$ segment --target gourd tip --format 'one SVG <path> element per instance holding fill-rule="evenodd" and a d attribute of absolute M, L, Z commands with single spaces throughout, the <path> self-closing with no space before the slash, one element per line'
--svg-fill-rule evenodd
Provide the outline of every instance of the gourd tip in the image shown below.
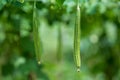
<path fill-rule="evenodd" d="M 80 68 L 77 68 L 77 72 L 80 72 Z"/>

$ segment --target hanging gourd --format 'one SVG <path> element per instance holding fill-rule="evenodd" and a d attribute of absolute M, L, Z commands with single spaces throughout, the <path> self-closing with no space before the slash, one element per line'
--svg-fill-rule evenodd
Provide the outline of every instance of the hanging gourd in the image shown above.
<path fill-rule="evenodd" d="M 41 44 L 42 44 L 41 41 L 39 33 L 39 29 L 38 20 L 37 10 L 36 5 L 36 1 L 34 1 L 33 10 L 33 31 L 34 43 L 36 56 L 38 63 L 39 65 L 41 62 L 41 51 L 42 53 Z"/>
<path fill-rule="evenodd" d="M 76 12 L 76 16 L 75 21 L 76 19 L 75 23 L 74 36 L 74 58 L 77 68 L 77 70 L 79 73 L 81 65 L 80 51 L 80 16 L 81 18 L 80 13 L 80 9 L 79 0 L 77 0 L 77 5 L 76 9 L 77 7 Z"/>
<path fill-rule="evenodd" d="M 58 47 L 57 52 L 57 60 L 60 61 L 62 56 L 62 35 L 61 26 L 58 26 L 58 42 L 57 47 L 58 45 L 57 49 Z"/>

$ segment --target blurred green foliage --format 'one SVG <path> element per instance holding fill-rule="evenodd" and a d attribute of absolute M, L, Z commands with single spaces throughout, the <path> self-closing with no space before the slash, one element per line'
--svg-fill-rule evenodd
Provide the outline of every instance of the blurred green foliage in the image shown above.
<path fill-rule="evenodd" d="M 16 0 L 0 0 L 0 80 L 120 80 L 120 0 L 80 0 L 81 6 L 81 16 L 82 14 L 81 23 L 82 36 L 81 43 L 81 51 L 82 65 L 80 73 L 77 73 L 76 70 L 73 58 L 73 39 L 75 19 L 75 4 L 76 6 L 75 0 L 38 0 L 37 3 L 38 16 L 40 25 L 40 32 L 42 39 L 43 44 L 42 63 L 41 65 L 38 65 L 35 58 L 35 55 L 33 39 L 32 27 L 34 27 L 32 22 L 33 4 L 33 0 L 25 0 L 24 4 Z M 62 31 L 62 49 L 63 47 L 62 56 L 62 60 L 58 62 L 56 58 L 57 50 L 58 27 L 61 27 Z"/>

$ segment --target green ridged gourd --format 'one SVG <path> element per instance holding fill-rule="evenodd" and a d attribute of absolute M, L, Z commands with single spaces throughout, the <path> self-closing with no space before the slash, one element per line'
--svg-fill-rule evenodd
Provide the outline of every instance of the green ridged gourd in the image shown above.
<path fill-rule="evenodd" d="M 41 45 L 41 41 L 39 31 L 38 18 L 37 14 L 36 1 L 34 1 L 33 10 L 33 32 L 34 44 L 35 48 L 36 58 L 38 62 L 38 64 L 41 64 L 41 51 L 42 53 Z"/>
<path fill-rule="evenodd" d="M 81 19 L 80 11 L 80 7 L 79 0 L 77 0 L 76 13 L 75 23 L 74 34 L 74 58 L 76 65 L 78 73 L 80 70 L 81 64 L 80 51 L 80 37 L 81 33 L 80 26 L 80 17 Z"/>
<path fill-rule="evenodd" d="M 62 55 L 62 33 L 61 26 L 59 26 L 58 29 L 58 38 L 57 51 L 57 60 L 60 61 L 61 61 Z"/>

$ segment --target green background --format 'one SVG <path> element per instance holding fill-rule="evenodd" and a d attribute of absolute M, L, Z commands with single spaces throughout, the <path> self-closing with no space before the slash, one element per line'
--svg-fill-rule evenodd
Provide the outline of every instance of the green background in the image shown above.
<path fill-rule="evenodd" d="M 76 9 L 75 4 L 76 6 L 75 0 L 41 0 L 37 1 L 37 7 L 39 27 L 39 34 L 41 35 L 42 47 L 43 50 L 41 59 L 42 63 L 41 65 L 38 65 L 36 59 L 34 48 L 33 36 L 33 25 L 32 21 L 33 5 L 33 1 L 24 0 L 26 1 L 23 4 L 15 0 L 0 0 L 0 80 L 120 80 L 120 0 L 80 0 L 81 6 L 81 42 L 80 46 L 81 54 L 81 59 L 82 65 L 79 73 L 77 72 L 75 64 L 73 57 L 73 46 L 75 21 Z M 57 55 L 58 33 L 58 27 L 61 27 L 62 31 L 62 60 L 58 62 L 56 55 Z"/>

